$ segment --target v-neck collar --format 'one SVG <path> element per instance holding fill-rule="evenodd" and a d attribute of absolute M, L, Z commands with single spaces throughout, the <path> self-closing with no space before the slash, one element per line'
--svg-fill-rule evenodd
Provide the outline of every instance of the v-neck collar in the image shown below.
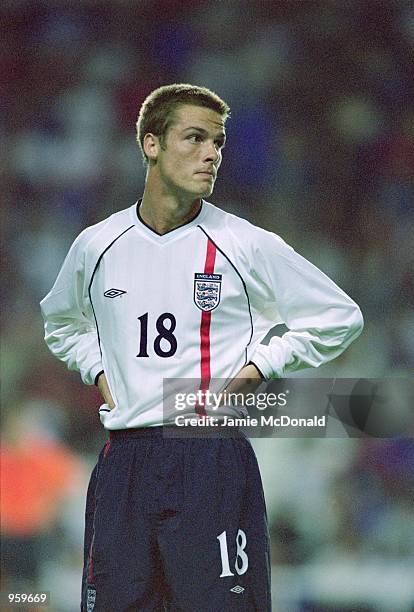
<path fill-rule="evenodd" d="M 178 227 L 174 228 L 163 234 L 160 234 L 152 228 L 143 220 L 139 210 L 142 200 L 142 198 L 136 202 L 132 208 L 132 215 L 134 224 L 142 230 L 147 235 L 157 242 L 162 243 L 169 241 L 169 240 L 178 236 L 190 228 L 198 224 L 204 217 L 207 209 L 205 201 L 201 199 L 201 205 L 199 211 L 194 216 L 194 217 Z"/>

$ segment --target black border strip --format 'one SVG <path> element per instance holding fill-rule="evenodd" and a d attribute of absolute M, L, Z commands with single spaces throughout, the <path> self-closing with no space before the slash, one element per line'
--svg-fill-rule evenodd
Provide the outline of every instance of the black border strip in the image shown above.
<path fill-rule="evenodd" d="M 247 289 L 246 284 L 242 276 L 236 267 L 230 259 L 226 254 L 216 243 L 211 237 L 204 229 L 200 224 L 196 225 L 215 246 L 217 250 L 221 253 L 230 264 L 240 279 L 246 296 L 249 314 L 250 319 L 251 331 L 250 338 L 245 348 L 245 365 L 247 365 L 247 349 L 251 342 L 253 335 L 254 328 L 253 327 L 253 323 L 251 311 L 250 301 Z"/>
<path fill-rule="evenodd" d="M 91 288 L 94 277 L 98 267 L 104 255 L 113 245 L 118 239 L 131 229 L 135 227 L 135 225 L 131 225 L 114 239 L 104 250 L 100 255 L 94 268 L 88 288 L 88 293 L 89 299 L 91 304 L 96 326 L 98 339 L 98 343 L 102 359 L 102 354 L 100 338 L 99 329 L 96 315 L 92 300 L 91 293 Z"/>

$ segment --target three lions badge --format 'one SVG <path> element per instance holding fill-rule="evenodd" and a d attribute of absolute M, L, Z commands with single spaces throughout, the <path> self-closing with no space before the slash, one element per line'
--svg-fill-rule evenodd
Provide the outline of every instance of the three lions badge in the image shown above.
<path fill-rule="evenodd" d="M 215 274 L 195 273 L 194 278 L 194 301 L 196 305 L 200 310 L 208 312 L 214 310 L 220 302 L 222 275 L 220 274 Z"/>

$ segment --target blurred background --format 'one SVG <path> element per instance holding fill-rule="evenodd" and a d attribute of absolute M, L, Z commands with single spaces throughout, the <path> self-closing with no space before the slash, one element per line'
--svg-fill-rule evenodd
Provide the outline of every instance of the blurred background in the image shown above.
<path fill-rule="evenodd" d="M 78 609 L 82 560 L 83 516 L 87 482 L 105 438 L 97 413 L 100 400 L 95 388 L 83 386 L 77 374 L 68 372 L 46 349 L 38 301 L 49 291 L 70 245 L 80 230 L 131 204 L 143 194 L 144 170 L 135 139 L 135 123 L 140 104 L 153 88 L 173 82 L 188 82 L 213 88 L 232 108 L 222 169 L 211 202 L 276 233 L 323 270 L 359 303 L 365 318 L 365 332 L 343 356 L 317 372 L 317 376 L 360 377 L 411 376 L 414 369 L 414 7 L 413 2 L 357 0 L 203 1 L 119 0 L 93 1 L 2 0 L 1 134 L 5 145 L 1 150 L 3 255 L 2 310 L 2 590 L 51 590 L 53 612 L 72 612 Z M 272 540 L 273 599 L 275 612 L 317 611 L 414 611 L 414 448 L 412 439 L 254 439 L 263 475 Z"/>

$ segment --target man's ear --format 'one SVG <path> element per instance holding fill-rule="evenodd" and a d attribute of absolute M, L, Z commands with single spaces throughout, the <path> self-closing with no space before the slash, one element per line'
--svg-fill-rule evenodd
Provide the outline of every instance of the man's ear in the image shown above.
<path fill-rule="evenodd" d="M 160 142 L 158 137 L 151 133 L 147 133 L 144 137 L 143 144 L 144 151 L 147 157 L 150 162 L 155 162 L 158 156 L 160 148 Z"/>

